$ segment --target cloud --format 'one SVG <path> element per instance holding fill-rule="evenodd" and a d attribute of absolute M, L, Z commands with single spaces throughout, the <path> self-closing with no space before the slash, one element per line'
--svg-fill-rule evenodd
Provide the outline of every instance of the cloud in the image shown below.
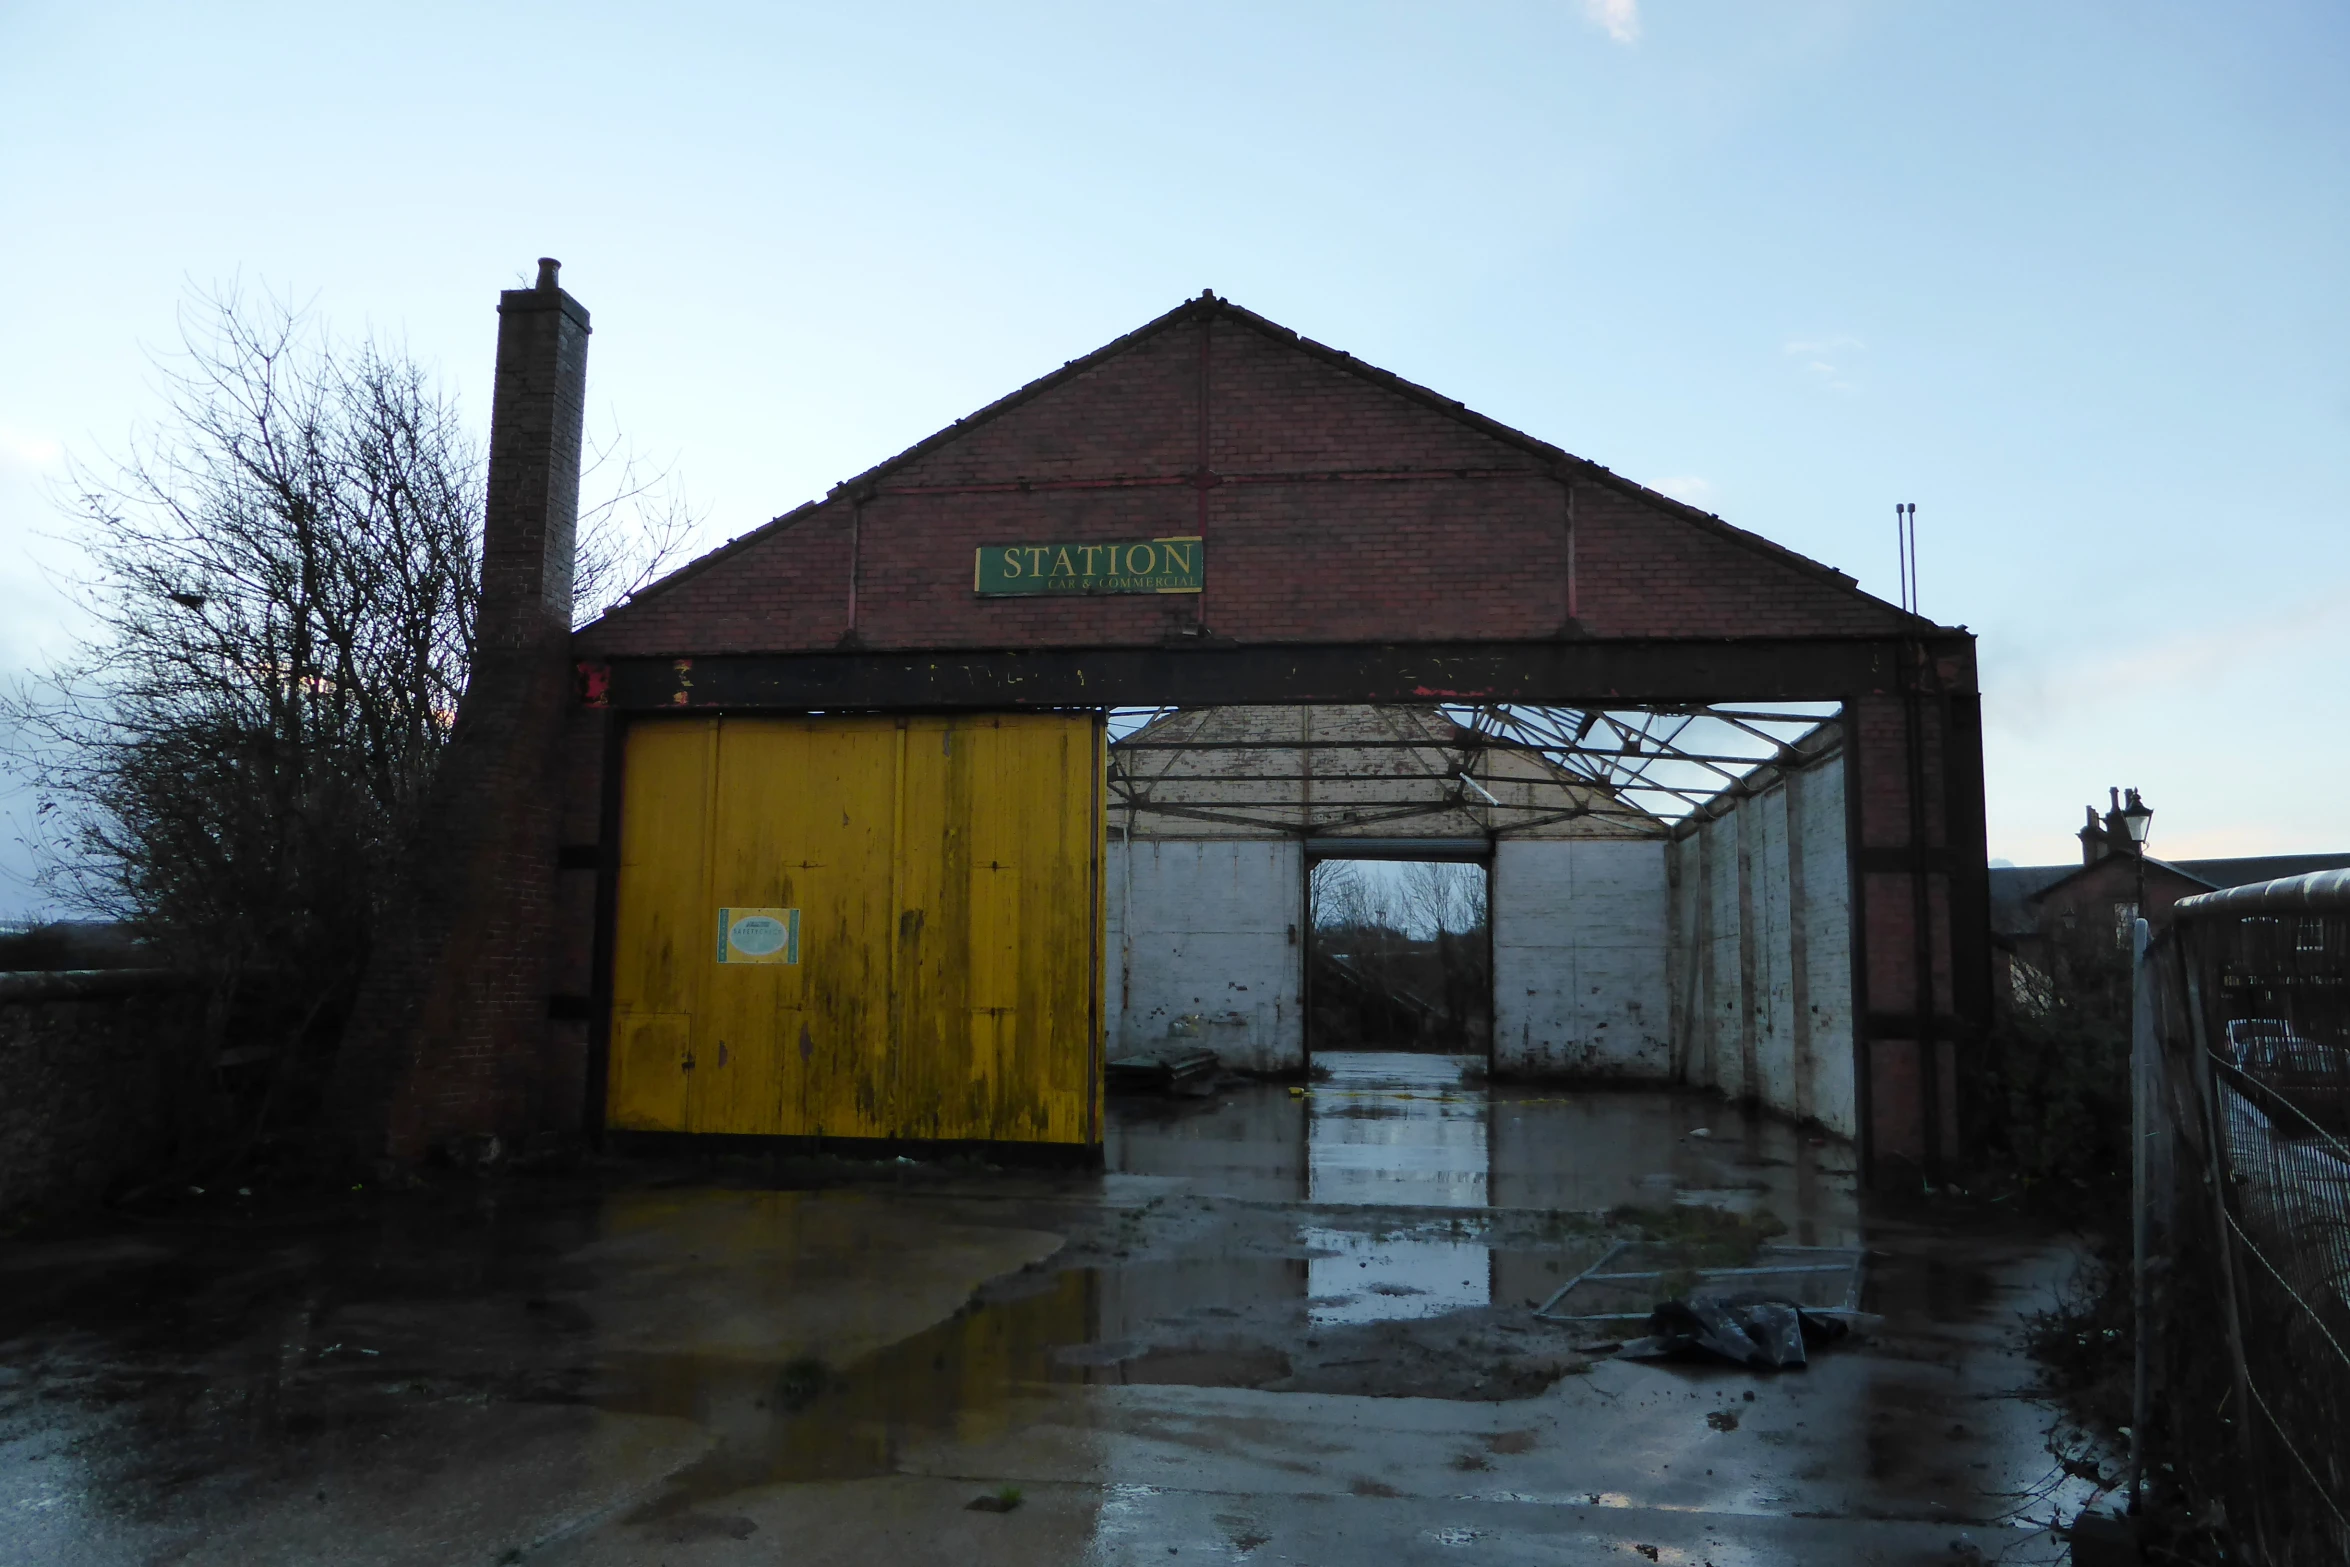
<path fill-rule="evenodd" d="M 0 466 L 41 470 L 52 465 L 62 456 L 63 447 L 55 440 L 0 424 Z"/>
<path fill-rule="evenodd" d="M 1652 487 L 1662 493 L 1687 504 L 1709 510 L 1709 502 L 1715 488 L 1709 480 L 1698 476 L 1678 476 L 1655 480 Z"/>
<path fill-rule="evenodd" d="M 1633 44 L 1638 40 L 1640 29 L 1638 10 L 1639 0 L 1583 0 L 1583 9 L 1588 20 L 1605 31 L 1614 42 L 1625 45 Z"/>
<path fill-rule="evenodd" d="M 1782 344 L 1782 354 L 1798 363 L 1804 373 L 1831 390 L 1846 392 L 1857 389 L 1857 380 L 1853 367 L 1858 359 L 1865 354 L 1867 346 L 1863 340 L 1850 334 L 1835 334 L 1822 337 L 1792 339 Z"/>
<path fill-rule="evenodd" d="M 2062 668 L 2017 673 L 2034 686 L 2039 703 L 2032 722 L 2071 722 L 2112 709 L 2118 692 L 2182 702 L 2188 693 L 2223 689 L 2250 665 L 2256 675 L 2305 668 L 2350 636 L 2350 605 L 2338 589 L 2272 607 L 2235 621 L 2171 630 L 2142 643 L 2079 660 Z"/>

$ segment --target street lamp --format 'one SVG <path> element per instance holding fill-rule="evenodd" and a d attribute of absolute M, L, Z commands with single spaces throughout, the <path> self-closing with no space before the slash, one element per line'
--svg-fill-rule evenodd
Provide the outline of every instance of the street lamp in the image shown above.
<path fill-rule="evenodd" d="M 2138 790 L 2134 787 L 2127 789 L 2126 803 L 2119 797 L 2120 790 L 2108 790 L 2113 801 L 2108 823 L 2118 823 L 2128 839 L 2135 864 L 2135 901 L 2137 918 L 2147 918 L 2145 902 L 2145 846 L 2149 836 L 2153 812 L 2143 801 Z"/>
<path fill-rule="evenodd" d="M 2134 787 L 2127 790 L 2126 803 L 2120 807 L 2118 812 L 2134 850 L 2143 859 L 2145 843 L 2149 836 L 2153 812 L 2143 801 L 2138 790 Z"/>

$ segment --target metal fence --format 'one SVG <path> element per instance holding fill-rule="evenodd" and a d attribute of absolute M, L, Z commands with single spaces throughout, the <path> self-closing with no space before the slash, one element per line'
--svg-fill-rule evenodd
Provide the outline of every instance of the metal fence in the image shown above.
<path fill-rule="evenodd" d="M 2210 1519 L 2256 1560 L 2282 1567 L 2350 1562 L 2350 1177 L 2350 872 L 2332 872 L 2207 894 L 2176 905 L 2172 929 L 2150 947 L 2140 938 L 2134 1061 L 2137 1304 L 2141 1323 L 2132 1456 L 2150 1481 L 2173 1496 L 2219 1503 Z"/>

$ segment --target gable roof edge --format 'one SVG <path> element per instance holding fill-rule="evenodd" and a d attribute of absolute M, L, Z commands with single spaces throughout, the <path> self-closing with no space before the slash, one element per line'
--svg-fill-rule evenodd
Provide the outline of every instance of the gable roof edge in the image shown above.
<path fill-rule="evenodd" d="M 1859 587 L 1857 578 L 1620 474 L 1595 461 L 1577 455 L 1468 407 L 1465 403 L 1336 348 L 1318 342 L 1227 300 L 1216 300 L 1223 312 L 1268 335 L 1498 440 L 1549 460 L 1554 467 L 1570 467 L 1580 476 L 1658 506 L 1733 543 L 1867 599 L 1895 615 L 1942 632 L 1956 630 L 1910 614 Z"/>
<path fill-rule="evenodd" d="M 2059 890 L 2120 858 L 2116 855 L 2070 869 L 2066 874 L 2023 896 L 2023 903 L 2036 904 Z M 2150 855 L 2143 858 L 2146 865 L 2160 868 L 2201 886 L 2216 889 L 2216 884 L 2175 864 Z"/>
<path fill-rule="evenodd" d="M 883 476 L 1176 325 L 1197 316 L 1219 314 L 1499 441 L 1545 460 L 1559 477 L 1563 469 L 1659 508 L 1730 543 L 1867 601 L 1922 630 L 1955 631 L 1861 590 L 1854 577 L 1543 440 L 1469 408 L 1465 403 L 1289 329 L 1208 290 L 1163 314 L 958 419 L 812 499 L 704 553 L 643 588 L 571 634 L 576 638 L 643 602 L 684 583 L 751 545 L 802 523 L 843 500 L 859 501 Z"/>
<path fill-rule="evenodd" d="M 572 633 L 576 638 L 608 617 L 693 578 L 730 555 L 797 524 L 843 500 L 855 501 L 884 474 L 1011 410 L 1181 321 L 1223 303 L 1205 292 L 1133 330 L 1025 384 L 832 487 L 824 496 L 801 504 L 691 560 Z"/>

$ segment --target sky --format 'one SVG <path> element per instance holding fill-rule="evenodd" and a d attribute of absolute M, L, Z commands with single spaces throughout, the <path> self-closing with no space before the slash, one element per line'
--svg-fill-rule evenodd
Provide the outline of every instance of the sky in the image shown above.
<path fill-rule="evenodd" d="M 0 678 L 14 678 L 73 641 L 57 490 L 68 458 L 103 462 L 160 412 L 157 364 L 192 293 L 241 281 L 302 301 L 340 331 L 404 343 L 485 423 L 496 297 L 552 254 L 594 317 L 590 423 L 675 469 L 713 542 L 741 533 L 1205 288 L 1895 593 L 1894 503 L 1917 503 L 1922 609 L 1981 636 L 1991 854 L 2027 865 L 2074 859 L 2082 805 L 2133 784 L 2156 810 L 2152 852 L 2171 857 L 2350 848 L 2341 800 L 2350 771 L 2350 288 L 2350 11 L 2330 1 L 2034 0 L 1529 0 L 1525 3 L 1156 5 L 185 5 L 0 3 Z M 0 916 L 27 913 L 21 781 L 1 777 Z"/>

